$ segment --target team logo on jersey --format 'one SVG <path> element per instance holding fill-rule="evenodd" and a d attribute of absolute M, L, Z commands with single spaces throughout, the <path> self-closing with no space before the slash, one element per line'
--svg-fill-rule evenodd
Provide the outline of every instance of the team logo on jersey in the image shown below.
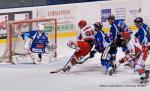
<path fill-rule="evenodd" d="M 44 48 L 44 45 L 42 44 L 38 44 L 37 43 L 36 48 Z"/>
<path fill-rule="evenodd" d="M 47 37 L 48 36 L 44 35 L 40 38 L 42 39 L 46 39 Z"/>

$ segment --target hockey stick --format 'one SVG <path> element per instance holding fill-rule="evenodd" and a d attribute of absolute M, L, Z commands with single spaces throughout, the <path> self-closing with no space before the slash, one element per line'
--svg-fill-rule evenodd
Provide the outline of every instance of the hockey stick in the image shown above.
<path fill-rule="evenodd" d="M 63 71 L 63 70 L 70 62 L 72 58 L 72 56 L 67 63 L 66 63 L 64 67 L 55 71 L 51 71 L 50 74 L 57 73 Z"/>
<path fill-rule="evenodd" d="M 55 71 L 51 71 L 50 74 L 57 73 L 63 71 L 65 68 L 70 62 L 74 55 L 74 53 L 78 51 L 79 50 L 76 50 L 71 57 L 67 62 L 64 67 Z"/>
<path fill-rule="evenodd" d="M 55 71 L 50 72 L 50 74 L 57 73 L 61 71 L 67 66 L 71 59 L 70 59 L 62 69 L 59 69 Z M 86 57 L 82 62 L 78 62 L 78 64 L 81 64 L 88 60 L 90 57 Z M 72 58 L 72 57 L 71 56 L 71 58 Z"/>
<path fill-rule="evenodd" d="M 116 70 L 118 69 L 121 63 L 119 61 L 118 67 L 117 65 Z"/>
<path fill-rule="evenodd" d="M 86 57 L 83 61 L 78 62 L 78 64 L 82 64 L 90 58 L 90 56 Z"/>

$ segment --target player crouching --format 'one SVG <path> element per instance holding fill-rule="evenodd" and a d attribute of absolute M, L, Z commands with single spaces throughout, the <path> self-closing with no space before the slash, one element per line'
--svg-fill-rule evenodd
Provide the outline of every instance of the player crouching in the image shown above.
<path fill-rule="evenodd" d="M 87 25 L 87 22 L 83 20 L 82 20 L 80 21 L 79 21 L 78 25 L 80 29 L 79 33 L 78 34 L 77 40 L 76 42 L 70 41 L 67 43 L 68 47 L 75 49 L 76 49 L 75 53 L 74 53 L 66 65 L 63 69 L 64 72 L 70 71 L 71 67 L 77 64 L 78 64 L 78 62 L 90 52 L 93 46 L 94 42 L 94 26 L 90 25 Z"/>
<path fill-rule="evenodd" d="M 41 62 L 42 62 L 42 56 L 46 51 L 46 47 L 48 51 L 50 51 L 54 49 L 56 49 L 56 45 L 55 44 L 51 44 L 49 43 L 47 33 L 44 32 L 44 26 L 41 24 L 40 23 L 37 27 L 37 30 L 33 30 L 28 32 L 23 33 L 22 36 L 23 39 L 25 43 L 24 44 L 24 48 L 29 52 L 26 54 L 29 54 L 33 62 L 33 63 L 38 64 Z M 18 62 L 14 62 L 15 64 Z"/>
<path fill-rule="evenodd" d="M 121 35 L 124 40 L 126 44 L 127 50 L 125 52 L 126 55 L 118 62 L 123 63 L 126 61 L 132 61 L 134 63 L 133 67 L 135 68 L 136 72 L 138 72 L 139 75 L 141 80 L 141 83 L 143 83 L 147 82 L 147 80 L 149 77 L 149 71 L 147 70 L 145 70 L 145 63 L 144 63 L 146 59 L 145 57 L 145 53 L 142 48 L 142 47 L 139 42 L 137 38 L 133 36 L 130 36 L 130 33 L 126 31 L 121 34 L 123 35 Z"/>
<path fill-rule="evenodd" d="M 106 75 L 108 72 L 111 76 L 114 71 L 115 73 L 115 67 L 112 61 L 110 56 L 106 58 L 104 58 L 104 56 L 109 55 L 111 54 L 106 54 L 105 49 L 109 49 L 108 48 L 110 45 L 110 39 L 108 35 L 107 36 L 107 32 L 106 34 L 102 29 L 103 26 L 101 22 L 96 22 L 94 25 L 96 34 L 95 35 L 95 47 L 90 53 L 90 58 L 93 58 L 96 52 L 102 53 L 101 59 L 100 59 L 102 67 L 103 67 L 106 72 Z"/>

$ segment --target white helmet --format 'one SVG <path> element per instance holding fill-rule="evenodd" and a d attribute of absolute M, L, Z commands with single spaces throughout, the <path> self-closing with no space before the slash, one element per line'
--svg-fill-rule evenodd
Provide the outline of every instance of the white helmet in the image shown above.
<path fill-rule="evenodd" d="M 44 26 L 42 24 L 38 24 L 37 29 L 40 30 L 44 30 Z"/>

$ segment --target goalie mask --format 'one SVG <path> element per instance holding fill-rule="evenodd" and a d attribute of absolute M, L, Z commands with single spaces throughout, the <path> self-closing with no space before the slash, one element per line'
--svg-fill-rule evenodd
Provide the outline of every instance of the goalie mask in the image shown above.
<path fill-rule="evenodd" d="M 44 32 L 44 26 L 41 24 L 40 23 L 37 27 L 37 30 L 40 32 Z"/>

